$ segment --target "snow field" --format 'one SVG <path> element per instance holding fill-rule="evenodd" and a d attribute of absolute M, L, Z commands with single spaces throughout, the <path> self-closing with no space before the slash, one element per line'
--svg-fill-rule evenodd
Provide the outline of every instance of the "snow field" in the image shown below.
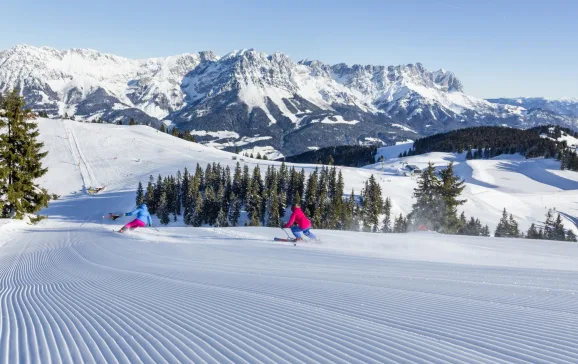
<path fill-rule="evenodd" d="M 578 243 L 450 236 L 431 233 L 377 234 L 318 230 L 323 243 L 274 243 L 271 238 L 285 235 L 277 228 L 198 228 L 156 225 L 158 229 L 142 229 L 123 235 L 110 231 L 131 220 L 123 217 L 114 222 L 101 219 L 107 212 L 124 212 L 134 207 L 134 192 L 139 181 L 146 182 L 149 175 L 166 175 L 214 162 L 235 167 L 232 154 L 172 137 L 143 126 L 120 126 L 40 119 L 41 138 L 50 153 L 45 160 L 50 172 L 39 182 L 51 192 L 62 196 L 43 212 L 49 218 L 34 227 L 0 220 L 0 363 L 37 362 L 72 363 L 89 362 L 134 363 L 186 362 L 365 363 L 401 362 L 506 363 L 569 363 L 578 361 Z M 544 199 L 573 215 L 574 175 L 561 170 L 541 179 L 537 167 L 549 172 L 551 166 L 543 159 L 525 170 L 525 160 L 464 161 L 452 154 L 435 154 L 410 157 L 412 165 L 433 160 L 438 166 L 456 158 L 456 171 L 467 176 L 466 208 L 473 208 L 477 217 L 497 220 L 503 203 L 517 215 L 533 217 Z M 398 212 L 410 209 L 415 181 L 392 174 L 400 161 L 389 158 L 382 173 L 380 163 L 364 169 L 342 168 L 347 188 L 359 191 L 370 174 L 375 174 Z M 96 195 L 85 194 L 87 184 L 107 185 L 107 189 Z M 251 169 L 279 163 L 244 158 Z M 504 168 L 500 163 L 515 163 L 515 167 Z M 307 173 L 316 166 L 305 165 Z"/>
<path fill-rule="evenodd" d="M 331 238 L 338 236 L 344 241 L 376 242 L 374 234 L 329 232 L 328 247 L 304 243 L 297 247 L 272 243 L 269 238 L 279 230 L 263 228 L 214 229 L 164 228 L 160 233 L 143 230 L 123 236 L 89 224 L 83 228 L 34 228 L 1 249 L 0 270 L 2 313 L 1 319 L 0 362 L 37 361 L 68 362 L 345 362 L 570 362 L 578 358 L 578 333 L 570 328 L 578 325 L 576 298 L 576 266 L 555 252 L 549 262 L 558 269 L 496 267 L 343 254 L 333 249 Z M 399 235 L 386 244 L 393 253 L 408 250 L 421 257 L 421 246 L 408 246 L 406 237 Z M 531 266 L 532 252 L 510 250 Z M 469 254 L 467 245 L 461 252 L 445 255 L 445 261 Z M 179 245 L 164 241 L 172 235 L 181 237 Z M 433 235 L 428 241 L 439 243 L 447 238 Z M 478 240 L 482 248 L 489 239 Z M 458 245 L 466 239 L 458 238 L 454 243 Z M 569 250 L 574 259 L 578 252 Z M 574 266 L 574 271 L 562 270 Z"/>
<path fill-rule="evenodd" d="M 424 169 L 430 161 L 438 168 L 443 168 L 453 161 L 455 173 L 465 180 L 466 187 L 461 197 L 468 200 L 461 208 L 468 217 L 473 216 L 480 219 L 483 224 L 488 224 L 492 232 L 498 223 L 504 208 L 515 217 L 523 231 L 527 230 L 532 222 L 543 222 L 548 209 L 553 208 L 572 217 L 578 216 L 578 206 L 574 203 L 578 198 L 578 172 L 559 170 L 559 162 L 552 159 L 526 159 L 519 155 L 504 155 L 488 160 L 465 160 L 465 153 L 460 155 L 449 153 L 433 153 L 401 158 L 397 158 L 398 154 L 411 148 L 411 142 L 394 146 L 379 148 L 376 158 L 383 156 L 387 159 L 383 164 L 379 162 L 364 168 L 374 171 L 380 178 L 385 195 L 391 197 L 394 203 L 399 204 L 399 210 L 405 214 L 411 211 L 413 190 L 417 185 L 416 178 L 397 176 L 398 169 L 403 168 L 405 164 L 415 165 Z M 571 219 L 565 219 L 564 223 L 566 228 L 578 231 Z"/>

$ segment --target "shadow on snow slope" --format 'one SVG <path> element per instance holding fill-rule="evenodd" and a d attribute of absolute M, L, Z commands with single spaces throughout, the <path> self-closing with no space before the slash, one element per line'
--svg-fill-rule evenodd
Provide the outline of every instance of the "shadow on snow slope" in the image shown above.
<path fill-rule="evenodd" d="M 578 189 L 578 182 L 557 175 L 544 168 L 542 159 L 528 159 L 530 160 L 516 161 L 505 161 L 498 163 L 497 168 L 503 170 L 516 173 L 519 173 L 537 182 L 555 187 L 565 191 Z"/>

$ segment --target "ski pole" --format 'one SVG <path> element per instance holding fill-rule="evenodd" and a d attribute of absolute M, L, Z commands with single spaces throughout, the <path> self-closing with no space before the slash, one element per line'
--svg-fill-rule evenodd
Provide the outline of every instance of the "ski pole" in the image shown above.
<path fill-rule="evenodd" d="M 284 228 L 281 228 L 285 233 L 290 240 L 291 238 Z"/>

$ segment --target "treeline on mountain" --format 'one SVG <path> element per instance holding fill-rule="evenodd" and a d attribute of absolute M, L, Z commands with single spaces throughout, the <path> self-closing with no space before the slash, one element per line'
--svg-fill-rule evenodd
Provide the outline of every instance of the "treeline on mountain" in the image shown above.
<path fill-rule="evenodd" d="M 557 141 L 563 134 L 577 138 L 578 133 L 566 128 L 551 125 L 547 125 L 524 130 L 497 126 L 485 126 L 461 129 L 442 134 L 438 134 L 418 139 L 414 143 L 413 148 L 398 156 L 402 157 L 435 152 L 466 153 L 466 159 L 489 159 L 504 154 L 513 154 L 518 153 L 528 158 L 555 158 L 561 162 L 561 169 L 578 170 L 578 156 L 574 148 L 570 148 L 565 141 Z"/>
<path fill-rule="evenodd" d="M 503 154 L 510 154 L 519 153 L 529 158 L 541 157 L 552 158 L 565 148 L 565 143 L 541 137 L 541 132 L 550 135 L 554 138 L 561 137 L 562 128 L 554 127 L 555 131 L 550 134 L 548 126 L 534 128 L 525 130 L 498 126 L 484 126 L 460 129 L 446 133 L 434 135 L 418 139 L 414 143 L 412 154 L 422 154 L 432 152 L 444 152 L 457 153 L 468 152 L 468 156 L 473 159 L 494 157 Z M 568 130 L 573 136 L 574 132 Z"/>
<path fill-rule="evenodd" d="M 334 165 L 354 167 L 361 167 L 370 164 L 375 163 L 375 157 L 377 150 L 377 146 L 341 145 L 343 146 L 326 147 L 283 158 L 281 160 L 288 162 L 294 163 L 317 164 Z"/>
<path fill-rule="evenodd" d="M 49 195 L 46 189 L 40 188 L 36 181 L 47 173 L 47 168 L 43 167 L 42 160 L 48 153 L 41 151 L 44 144 L 38 141 L 39 134 L 36 123 L 31 119 L 31 110 L 25 108 L 25 100 L 16 89 L 3 95 L 0 94 L 0 218 L 11 218 L 22 219 L 29 214 L 34 214 L 47 205 L 51 198 L 56 198 L 56 195 Z M 32 217 L 30 221 L 35 222 L 43 217 Z"/>
<path fill-rule="evenodd" d="M 207 225 L 219 227 L 237 226 L 244 221 L 247 226 L 260 226 L 281 227 L 287 207 L 295 203 L 300 203 L 303 210 L 316 228 L 359 231 L 406 232 L 405 220 L 402 216 L 394 220 L 391 215 L 391 199 L 383 199 L 380 185 L 372 175 L 357 199 L 353 190 L 347 197 L 344 192 L 343 174 L 334 167 L 325 167 L 315 170 L 307 176 L 303 169 L 288 168 L 283 162 L 279 168 L 269 166 L 263 177 L 261 169 L 256 166 L 251 172 L 246 164 L 242 167 L 238 162 L 233 172 L 228 166 L 223 168 L 220 164 L 212 163 L 203 168 L 198 163 L 193 175 L 185 168 L 183 173 L 179 172 L 174 176 L 158 176 L 156 180 L 151 176 L 146 189 L 140 182 L 137 191 L 136 204 L 147 203 L 150 212 L 158 216 L 162 224 L 167 224 L 181 216 L 185 224 L 195 226 Z"/>

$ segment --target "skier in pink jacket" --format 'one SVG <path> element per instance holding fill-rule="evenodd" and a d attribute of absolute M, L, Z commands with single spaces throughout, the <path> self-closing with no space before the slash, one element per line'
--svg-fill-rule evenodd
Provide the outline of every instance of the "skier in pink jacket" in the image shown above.
<path fill-rule="evenodd" d="M 301 233 L 302 233 L 310 239 L 317 240 L 316 236 L 311 230 L 311 223 L 309 219 L 305 215 L 301 209 L 299 204 L 293 204 L 291 208 L 292 213 L 290 218 L 284 228 L 290 228 L 296 239 L 298 241 L 302 240 Z M 293 226 L 294 222 L 298 225 Z"/>

